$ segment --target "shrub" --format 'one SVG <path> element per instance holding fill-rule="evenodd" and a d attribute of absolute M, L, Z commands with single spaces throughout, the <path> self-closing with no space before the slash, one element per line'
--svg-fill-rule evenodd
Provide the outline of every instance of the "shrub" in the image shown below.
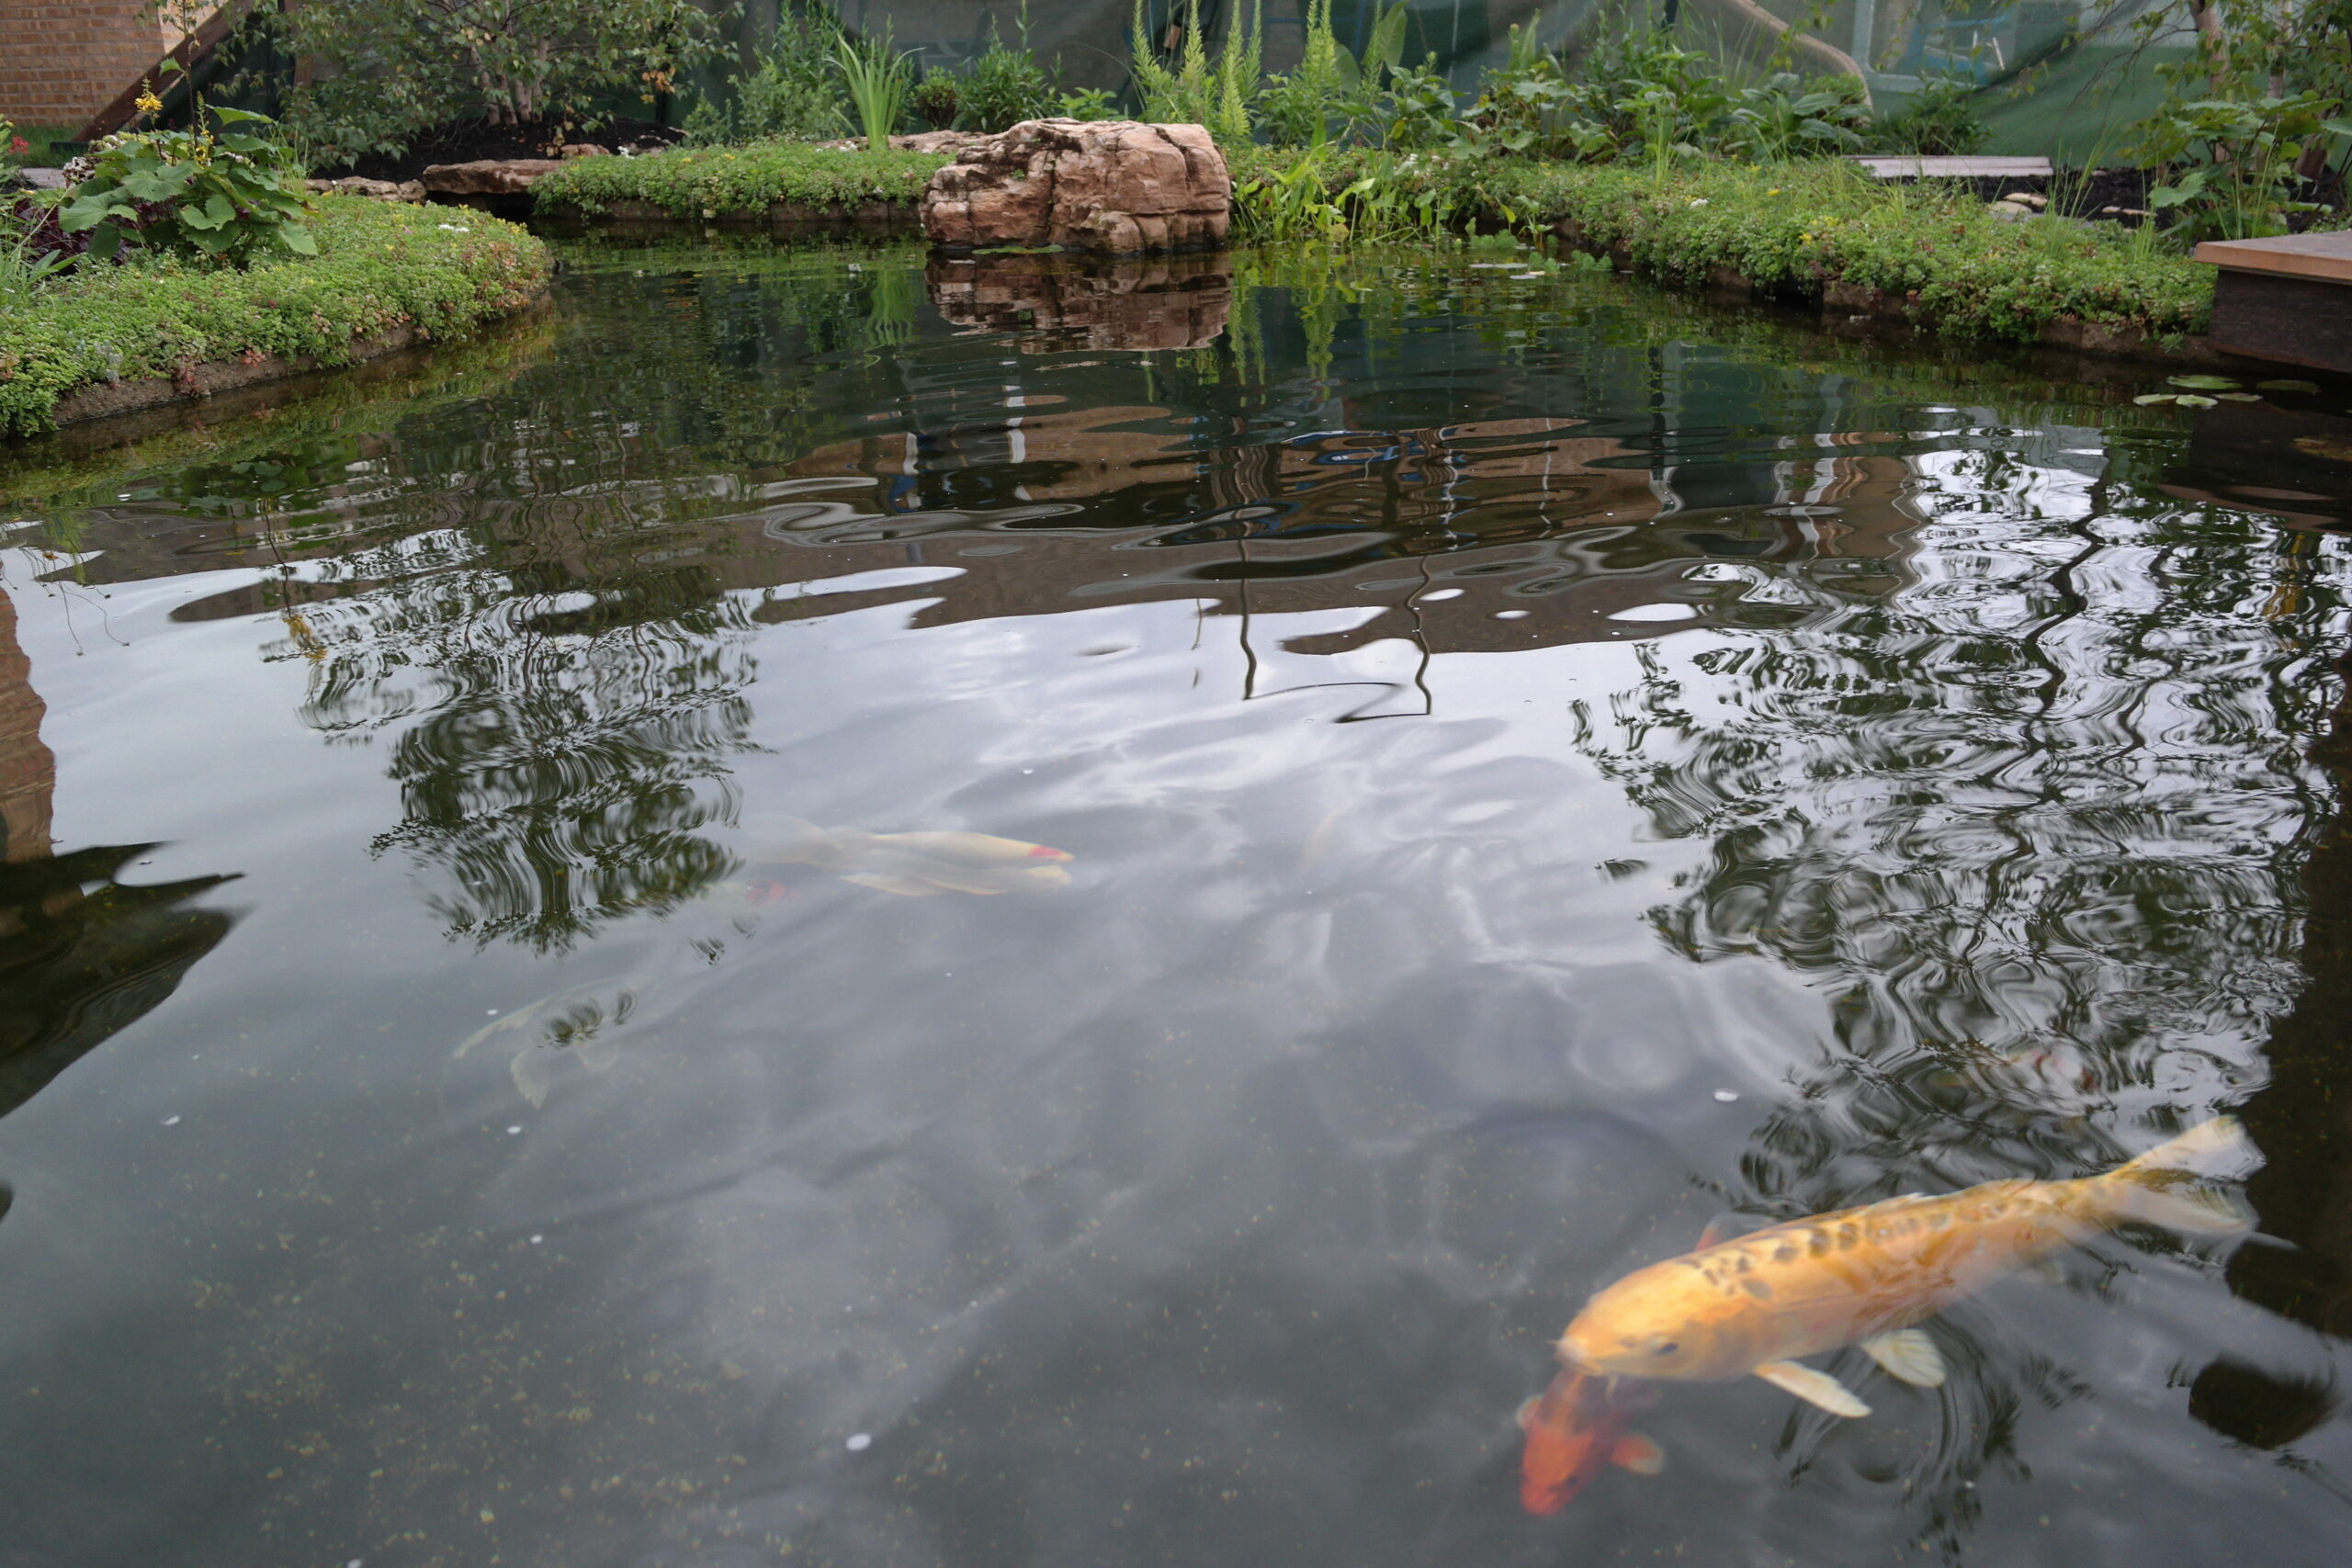
<path fill-rule="evenodd" d="M 121 267 L 80 269 L 26 297 L 0 294 L 0 434 L 34 432 L 48 427 L 58 399 L 92 381 L 180 374 L 198 364 L 253 354 L 347 362 L 356 343 L 397 327 L 413 326 L 436 339 L 522 307 L 543 289 L 552 266 L 546 246 L 520 228 L 469 211 L 450 223 L 451 210 L 332 197 L 319 198 L 313 231 L 320 253 L 315 258 L 262 253 L 246 270 L 225 269 L 208 259 L 150 253 Z"/>
<path fill-rule="evenodd" d="M 1966 155 L 1979 151 L 1989 139 L 1989 131 L 1977 114 L 1973 88 L 1964 81 L 1944 80 L 1928 83 L 1897 111 L 1871 121 L 1867 133 L 1869 144 L 1876 151 L 1923 155 Z"/>
<path fill-rule="evenodd" d="M 307 61 L 315 73 L 288 92 L 285 114 L 289 130 L 321 164 L 345 163 L 370 151 L 398 152 L 421 132 L 448 122 L 483 117 L 499 125 L 564 117 L 587 126 L 599 123 L 594 100 L 618 93 L 648 105 L 669 89 L 680 69 L 710 56 L 718 47 L 715 19 L 691 0 L 305 0 L 299 6 L 257 8 L 249 25 L 267 34 L 286 54 Z"/>
<path fill-rule="evenodd" d="M 935 130 L 947 130 L 954 125 L 961 106 L 961 93 L 958 80 L 952 72 L 933 70 L 927 73 L 914 89 L 910 99 L 912 109 Z"/>
<path fill-rule="evenodd" d="M 991 23 L 990 47 L 969 65 L 959 90 L 963 115 L 974 129 L 996 134 L 1021 121 L 1050 116 L 1057 106 L 1052 79 L 1029 49 L 1026 0 L 1023 0 L 1018 21 L 1019 47 L 1007 47 Z"/>
<path fill-rule="evenodd" d="M 689 141 L 697 143 L 738 142 L 764 138 L 826 140 L 841 136 L 846 128 L 842 85 L 832 53 L 840 24 L 821 0 L 788 0 L 780 9 L 775 28 L 756 56 L 752 69 L 731 78 L 732 103 L 706 96 L 694 105 L 684 125 Z"/>
<path fill-rule="evenodd" d="M 899 129 L 912 88 L 912 55 L 894 50 L 888 28 L 878 36 L 855 40 L 845 31 L 837 35 L 833 56 L 870 151 L 880 152 L 888 151 L 888 137 Z"/>

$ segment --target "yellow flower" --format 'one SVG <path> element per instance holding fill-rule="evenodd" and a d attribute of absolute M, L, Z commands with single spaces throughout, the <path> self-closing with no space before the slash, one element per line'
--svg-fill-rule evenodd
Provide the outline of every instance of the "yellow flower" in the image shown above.
<path fill-rule="evenodd" d="M 135 101 L 135 106 L 141 112 L 153 113 L 160 110 L 163 107 L 162 100 L 148 86 Z"/>

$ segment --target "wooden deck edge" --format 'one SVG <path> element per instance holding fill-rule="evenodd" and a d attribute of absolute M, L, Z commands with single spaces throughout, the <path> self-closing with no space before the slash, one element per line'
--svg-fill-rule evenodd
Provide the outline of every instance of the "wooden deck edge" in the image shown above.
<path fill-rule="evenodd" d="M 422 328 L 407 324 L 353 343 L 348 356 L 328 361 L 315 355 L 286 356 L 256 354 L 190 366 L 179 374 L 91 384 L 66 394 L 52 407 L 51 423 L 56 428 L 148 410 L 176 402 L 193 401 L 254 385 L 367 362 L 434 340 Z M 548 291 L 543 287 L 523 304 L 503 314 L 510 319 L 544 302 Z"/>

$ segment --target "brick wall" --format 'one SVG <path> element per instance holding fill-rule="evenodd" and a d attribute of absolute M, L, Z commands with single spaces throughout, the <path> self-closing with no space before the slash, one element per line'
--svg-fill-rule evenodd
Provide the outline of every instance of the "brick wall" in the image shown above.
<path fill-rule="evenodd" d="M 18 123 L 80 128 L 88 118 L 157 63 L 169 38 L 150 0 L 0 0 L 0 114 Z"/>

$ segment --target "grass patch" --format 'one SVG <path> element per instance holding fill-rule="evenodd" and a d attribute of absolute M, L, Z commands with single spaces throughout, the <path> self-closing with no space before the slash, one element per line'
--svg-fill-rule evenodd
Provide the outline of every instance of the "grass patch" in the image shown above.
<path fill-rule="evenodd" d="M 78 137 L 80 126 L 15 125 L 7 136 L 0 136 L 0 168 L 56 166 L 66 161 L 64 156 L 52 151 L 57 142 L 74 141 Z M 22 153 L 13 152 L 11 142 L 21 138 L 28 145 Z"/>
<path fill-rule="evenodd" d="M 243 271 L 161 258 L 80 272 L 27 294 L 0 296 L 0 434 L 23 434 L 47 429 L 60 399 L 90 383 L 186 373 L 197 365 L 249 355 L 314 356 L 326 364 L 348 363 L 356 342 L 406 325 L 438 338 L 521 308 L 544 288 L 552 267 L 548 247 L 519 227 L 463 209 L 416 207 L 332 197 L 317 198 L 320 257 L 275 259 Z"/>
<path fill-rule="evenodd" d="M 1385 192 L 1390 203 L 1428 189 L 1440 195 L 1437 209 L 1529 230 L 1571 221 L 1599 245 L 1624 244 L 1638 269 L 1671 282 L 1700 283 L 1722 267 L 1765 289 L 1817 298 L 1833 284 L 1876 289 L 1906 301 L 1916 319 L 1945 334 L 2030 341 L 2062 319 L 2162 339 L 2203 331 L 2211 311 L 2214 270 L 2159 248 L 2149 231 L 2044 217 L 2019 223 L 1998 218 L 1964 188 L 1877 181 L 1838 159 L 1756 166 L 1713 163 L 1676 169 L 1660 180 L 1646 170 L 1510 159 L 1459 160 L 1430 155 L 1397 161 L 1353 151 L 1326 157 L 1317 177 L 1334 197 L 1370 179 L 1357 207 Z M 1238 184 L 1253 175 L 1279 174 L 1300 155 L 1251 149 L 1227 155 Z"/>
<path fill-rule="evenodd" d="M 682 218 L 759 214 L 778 204 L 808 207 L 852 206 L 872 200 L 910 205 L 920 199 L 935 171 L 953 160 L 944 155 L 903 152 L 837 151 L 802 142 L 770 141 L 737 146 L 680 149 L 636 157 L 594 157 L 571 161 L 544 176 L 533 186 L 534 209 L 543 214 L 565 211 L 596 214 L 619 202 L 646 203 Z"/>

